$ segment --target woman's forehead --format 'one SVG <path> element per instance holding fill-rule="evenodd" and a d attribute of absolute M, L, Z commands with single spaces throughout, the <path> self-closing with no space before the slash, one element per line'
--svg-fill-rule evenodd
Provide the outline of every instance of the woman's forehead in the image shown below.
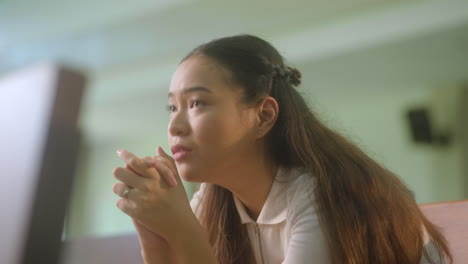
<path fill-rule="evenodd" d="M 213 60 L 205 56 L 196 55 L 189 58 L 181 63 L 175 72 L 172 78 L 169 93 L 174 95 L 178 94 L 191 87 L 205 87 L 211 90 L 215 93 L 223 87 L 228 85 L 229 73 L 220 65 Z"/>

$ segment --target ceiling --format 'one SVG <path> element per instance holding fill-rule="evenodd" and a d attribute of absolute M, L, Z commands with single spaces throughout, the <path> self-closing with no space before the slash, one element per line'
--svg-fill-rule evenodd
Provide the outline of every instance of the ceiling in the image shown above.
<path fill-rule="evenodd" d="M 304 87 L 311 89 L 373 89 L 396 88 L 411 84 L 433 84 L 458 82 L 468 79 L 468 0 L 429 1 L 405 0 L 382 1 L 377 0 L 241 1 L 150 0 L 138 0 L 119 2 L 109 0 L 53 1 L 0 0 L 0 74 L 43 60 L 58 60 L 85 70 L 90 77 L 90 85 L 85 102 L 86 119 L 91 128 L 104 120 L 116 124 L 115 110 L 123 104 L 135 106 L 128 116 L 140 111 L 153 111 L 157 105 L 166 104 L 166 93 L 170 78 L 180 59 L 197 45 L 217 37 L 243 33 L 255 34 L 268 40 L 282 52 L 290 63 L 298 67 L 304 74 Z M 109 130 L 98 130 L 105 134 Z"/>
<path fill-rule="evenodd" d="M 1 60 L 0 69 L 3 71 L 9 68 L 45 58 L 59 58 L 81 65 L 94 72 L 117 73 L 139 65 L 154 64 L 159 61 L 181 56 L 181 52 L 186 52 L 195 45 L 216 37 L 242 32 L 259 33 L 269 36 L 279 36 L 296 31 L 303 27 L 316 26 L 327 21 L 365 10 L 382 7 L 381 1 L 371 0 L 335 1 L 322 0 L 308 1 L 214 1 L 166 0 L 160 1 L 138 0 L 116 4 L 115 1 L 105 0 L 96 1 L 86 0 L 77 4 L 72 1 L 41 1 L 41 6 L 36 6 L 36 1 L 19 1 L 4 2 L 0 7 L 0 50 Z M 390 1 L 395 4 L 403 1 Z"/>

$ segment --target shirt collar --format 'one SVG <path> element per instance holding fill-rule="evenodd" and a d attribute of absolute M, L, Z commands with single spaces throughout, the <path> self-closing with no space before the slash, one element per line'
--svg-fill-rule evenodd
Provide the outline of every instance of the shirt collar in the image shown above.
<path fill-rule="evenodd" d="M 260 224 L 277 224 L 286 220 L 287 214 L 287 199 L 285 199 L 286 192 L 285 194 L 286 183 L 278 180 L 280 178 L 285 174 L 286 170 L 280 166 L 273 182 L 266 200 L 257 220 L 256 223 Z M 233 194 L 233 199 L 237 210 L 239 214 L 242 224 L 249 223 L 255 223 L 255 222 L 248 214 L 245 207 L 239 199 Z"/>

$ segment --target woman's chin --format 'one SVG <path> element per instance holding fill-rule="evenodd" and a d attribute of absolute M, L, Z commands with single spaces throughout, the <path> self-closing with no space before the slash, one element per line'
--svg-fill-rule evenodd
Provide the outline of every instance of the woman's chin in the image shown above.
<path fill-rule="evenodd" d="M 203 177 L 197 177 L 197 175 L 186 174 L 182 174 L 180 175 L 181 177 L 184 181 L 193 183 L 204 182 L 202 178 Z"/>
<path fill-rule="evenodd" d="M 184 181 L 189 182 L 204 182 L 204 174 L 197 170 L 188 166 L 184 165 L 180 166 L 178 166 L 178 171 L 180 176 Z"/>

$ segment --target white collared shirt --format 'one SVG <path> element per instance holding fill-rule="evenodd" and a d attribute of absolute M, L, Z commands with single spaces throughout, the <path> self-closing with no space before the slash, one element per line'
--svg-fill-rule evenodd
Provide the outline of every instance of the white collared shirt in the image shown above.
<path fill-rule="evenodd" d="M 297 169 L 287 170 L 280 167 L 276 176 L 264 205 L 256 221 L 252 220 L 241 201 L 233 197 L 242 224 L 246 226 L 255 256 L 257 264 L 288 264 L 317 263 L 324 264 L 331 263 L 329 252 L 324 235 L 320 226 L 313 197 L 313 178 L 307 173 Z M 202 185 L 191 201 L 192 208 L 197 216 L 196 207 L 204 189 Z"/>

